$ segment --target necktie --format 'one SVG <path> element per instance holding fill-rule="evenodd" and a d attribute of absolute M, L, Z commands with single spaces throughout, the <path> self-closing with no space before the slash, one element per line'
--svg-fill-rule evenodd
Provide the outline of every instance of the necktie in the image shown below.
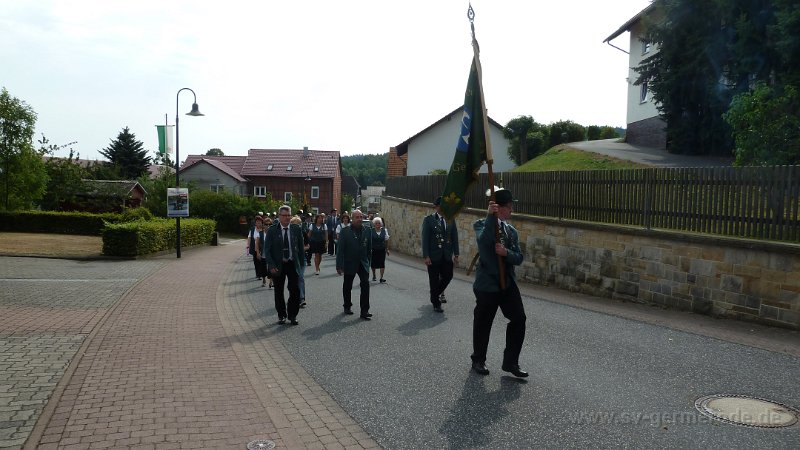
<path fill-rule="evenodd" d="M 283 228 L 284 233 L 283 238 L 283 257 L 285 260 L 289 260 L 291 255 L 290 252 L 289 240 L 288 235 L 288 228 Z"/>
<path fill-rule="evenodd" d="M 443 216 L 439 216 L 439 220 L 443 230 L 447 229 L 446 228 L 445 222 Z"/>

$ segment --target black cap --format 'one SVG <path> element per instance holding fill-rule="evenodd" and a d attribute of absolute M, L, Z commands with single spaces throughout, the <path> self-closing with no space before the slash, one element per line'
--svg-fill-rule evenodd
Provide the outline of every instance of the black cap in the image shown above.
<path fill-rule="evenodd" d="M 495 192 L 495 202 L 500 205 L 504 205 L 516 201 L 513 197 L 511 192 L 506 189 L 501 189 L 496 191 Z"/>
<path fill-rule="evenodd" d="M 439 196 L 434 200 L 433 204 L 436 206 L 440 206 L 441 205 L 442 197 L 443 196 Z"/>

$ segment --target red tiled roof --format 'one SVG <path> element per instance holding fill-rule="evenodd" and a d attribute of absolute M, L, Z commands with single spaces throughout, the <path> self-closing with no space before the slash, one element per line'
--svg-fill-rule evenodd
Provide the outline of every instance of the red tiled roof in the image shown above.
<path fill-rule="evenodd" d="M 297 149 L 250 149 L 245 163 L 240 173 L 245 177 L 264 176 L 291 177 L 301 177 L 307 175 L 313 178 L 335 178 L 340 170 L 340 153 L 336 151 L 308 150 Z M 292 170 L 288 171 L 287 166 L 292 166 Z M 269 165 L 272 165 L 272 171 L 268 170 Z"/>

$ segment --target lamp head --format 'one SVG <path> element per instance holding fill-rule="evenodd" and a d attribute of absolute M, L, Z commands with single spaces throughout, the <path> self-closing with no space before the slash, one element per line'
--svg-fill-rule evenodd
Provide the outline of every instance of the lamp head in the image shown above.
<path fill-rule="evenodd" d="M 194 116 L 205 116 L 199 110 L 198 104 L 193 102 L 191 111 L 185 115 Z"/>

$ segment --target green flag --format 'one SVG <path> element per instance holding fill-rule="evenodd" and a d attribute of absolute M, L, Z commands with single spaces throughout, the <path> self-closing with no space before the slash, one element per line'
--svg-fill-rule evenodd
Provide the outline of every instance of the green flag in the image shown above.
<path fill-rule="evenodd" d="M 484 112 L 481 86 L 479 78 L 477 56 L 472 63 L 464 103 L 460 134 L 457 141 L 454 159 L 449 171 L 442 197 L 441 207 L 443 215 L 449 220 L 455 218 L 464 205 L 463 200 L 468 187 L 477 179 L 477 172 L 487 158 Z"/>
<path fill-rule="evenodd" d="M 173 135 L 172 126 L 162 125 L 157 125 L 158 136 L 159 144 L 159 152 L 162 156 L 166 153 L 173 153 Z"/>

